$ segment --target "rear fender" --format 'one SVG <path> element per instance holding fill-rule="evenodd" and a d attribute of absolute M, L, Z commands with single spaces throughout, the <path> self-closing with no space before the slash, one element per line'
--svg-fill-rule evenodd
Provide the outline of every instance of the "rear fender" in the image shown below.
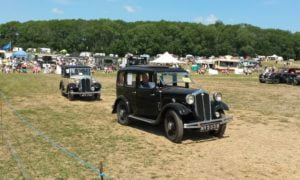
<path fill-rule="evenodd" d="M 129 102 L 126 98 L 125 96 L 119 96 L 115 101 L 115 102 L 112 108 L 113 108 L 112 113 L 116 113 L 117 111 L 117 105 L 120 101 L 124 101 L 127 105 L 129 112 L 131 112 L 131 110 Z"/>

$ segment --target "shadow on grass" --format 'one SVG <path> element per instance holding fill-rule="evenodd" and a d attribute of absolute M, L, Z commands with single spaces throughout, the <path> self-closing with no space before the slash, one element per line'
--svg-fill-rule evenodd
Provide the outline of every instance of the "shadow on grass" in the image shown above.
<path fill-rule="evenodd" d="M 195 130 L 185 130 L 184 133 L 183 140 L 182 138 L 182 143 L 185 144 L 198 143 L 211 141 L 218 140 L 221 138 L 218 138 L 209 134 L 208 132 L 198 132 Z M 140 121 L 133 121 L 133 123 L 129 126 L 127 127 L 133 128 L 149 133 L 159 136 L 165 137 L 167 140 L 164 129 L 163 124 L 157 125 L 151 125 L 147 123 Z M 230 137 L 228 136 L 224 136 L 224 138 Z M 191 142 L 184 142 L 186 141 L 193 141 Z"/>

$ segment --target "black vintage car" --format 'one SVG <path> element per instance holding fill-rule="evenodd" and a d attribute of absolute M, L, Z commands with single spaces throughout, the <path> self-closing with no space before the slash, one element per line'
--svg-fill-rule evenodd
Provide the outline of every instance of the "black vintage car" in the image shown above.
<path fill-rule="evenodd" d="M 290 68 L 289 71 L 287 78 L 287 83 L 289 84 L 296 85 L 300 85 L 300 68 Z"/>
<path fill-rule="evenodd" d="M 297 73 L 296 72 L 300 70 L 299 68 L 282 68 L 275 72 L 270 71 L 272 72 L 263 73 L 259 75 L 259 81 L 262 83 L 285 83 L 292 84 L 294 82 L 294 78 Z"/>
<path fill-rule="evenodd" d="M 59 85 L 59 88 L 63 96 L 67 95 L 68 99 L 70 100 L 74 100 L 75 96 L 88 97 L 92 97 L 97 100 L 100 100 L 101 92 L 101 84 L 94 79 L 91 74 L 91 69 L 89 66 L 75 65 L 70 65 L 66 66 L 62 66 L 62 78 Z"/>
<path fill-rule="evenodd" d="M 155 125 L 163 122 L 167 138 L 173 142 L 180 143 L 183 137 L 184 129 L 194 129 L 203 132 L 208 132 L 218 137 L 222 137 L 226 129 L 226 125 L 232 118 L 225 115 L 225 111 L 229 109 L 227 105 L 222 102 L 222 97 L 221 93 L 216 93 L 211 95 L 206 91 L 202 89 L 194 89 L 188 88 L 191 80 L 187 71 L 179 68 L 174 68 L 151 66 L 146 66 L 141 65 L 137 66 L 130 66 L 119 70 L 117 75 L 116 90 L 117 98 L 113 106 L 113 113 L 117 113 L 118 122 L 123 125 L 129 125 L 134 120 L 143 121 Z"/>

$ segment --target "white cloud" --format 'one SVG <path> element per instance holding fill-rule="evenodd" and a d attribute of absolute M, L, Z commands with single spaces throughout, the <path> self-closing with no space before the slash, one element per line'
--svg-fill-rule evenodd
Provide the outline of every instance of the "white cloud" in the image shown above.
<path fill-rule="evenodd" d="M 56 8 L 53 8 L 51 11 L 53 14 L 60 15 L 64 14 L 64 11 L 60 9 Z"/>
<path fill-rule="evenodd" d="M 135 13 L 136 11 L 136 10 L 133 6 L 127 5 L 123 7 L 125 8 L 124 9 L 129 13 Z"/>
<path fill-rule="evenodd" d="M 207 24 L 214 24 L 220 19 L 217 17 L 213 14 L 212 14 L 207 17 L 201 17 L 203 16 L 197 17 L 193 20 L 198 23 Z"/>

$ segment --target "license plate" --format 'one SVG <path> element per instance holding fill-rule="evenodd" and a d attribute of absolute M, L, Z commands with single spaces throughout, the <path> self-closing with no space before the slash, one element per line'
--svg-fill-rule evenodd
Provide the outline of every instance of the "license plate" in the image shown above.
<path fill-rule="evenodd" d="M 219 128 L 219 123 L 213 123 L 209 124 L 205 124 L 200 127 L 200 131 L 203 132 L 205 132 L 213 130 L 218 130 Z"/>

